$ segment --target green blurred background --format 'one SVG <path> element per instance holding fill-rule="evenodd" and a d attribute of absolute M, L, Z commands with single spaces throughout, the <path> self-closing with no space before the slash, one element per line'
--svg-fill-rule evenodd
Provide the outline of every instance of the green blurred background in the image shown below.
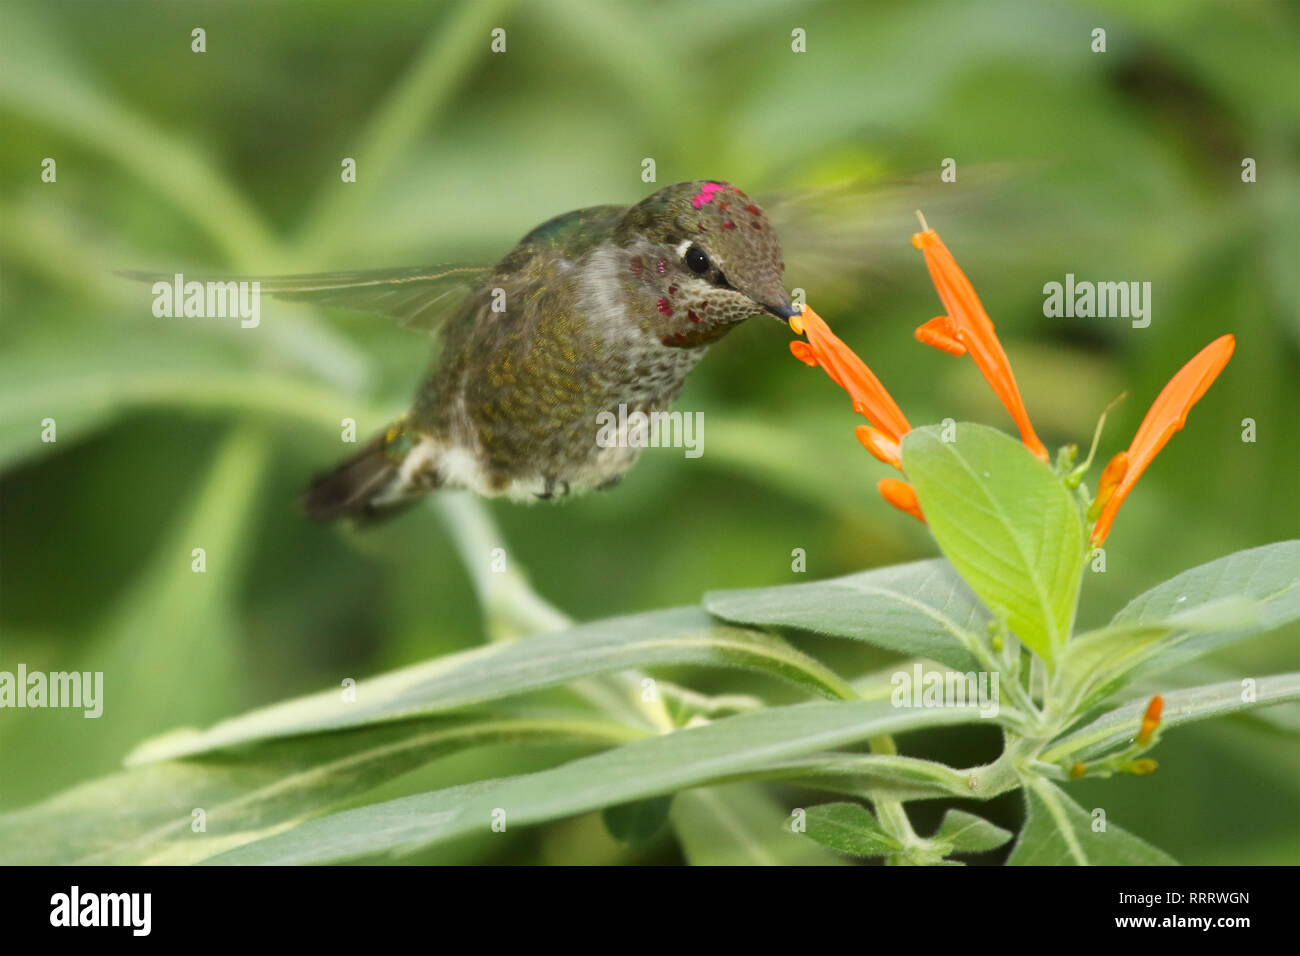
<path fill-rule="evenodd" d="M 303 522 L 293 502 L 305 479 L 340 455 L 339 420 L 354 417 L 362 438 L 404 407 L 429 357 L 425 340 L 382 319 L 263 301 L 262 324 L 153 318 L 148 291 L 111 275 L 118 268 L 259 273 L 496 260 L 530 227 L 571 207 L 642 199 L 641 159 L 656 159 L 658 183 L 724 177 L 769 206 L 785 239 L 789 279 L 880 374 L 914 424 L 951 417 L 1011 426 L 972 366 L 915 344 L 911 330 L 940 310 L 922 261 L 907 241 L 920 205 L 969 275 L 998 326 L 1034 420 L 1048 445 L 1088 441 L 1100 409 L 1127 388 L 1102 444 L 1103 457 L 1123 446 L 1168 376 L 1215 335 L 1237 334 L 1234 360 L 1129 499 L 1108 542 L 1108 570 L 1086 580 L 1082 621 L 1098 624 L 1136 592 L 1198 562 L 1298 534 L 1300 163 L 1299 7 L 1292 3 L 827 3 L 559 0 L 434 3 L 53 3 L 0 6 L 0 469 L 0 669 L 106 671 L 106 715 L 94 722 L 69 711 L 0 711 L 0 809 L 14 808 L 111 769 L 140 738 L 480 643 L 483 627 L 465 566 L 432 508 L 361 535 Z M 845 394 L 788 356 L 788 333 L 762 319 L 733 332 L 696 371 L 677 407 L 706 412 L 704 457 L 652 449 L 616 491 L 549 507 L 489 506 L 538 591 L 579 620 L 698 601 L 703 591 L 825 577 L 934 554 L 924 528 L 882 503 L 873 486 L 886 472 L 858 446 Z M 1202 723 L 1163 742 L 1157 776 L 1076 786 L 1077 798 L 1189 863 L 1300 860 L 1300 775 L 1293 738 L 1258 720 Z M 464 859 L 563 862 L 678 858 L 671 839 L 629 856 L 587 818 L 460 850 Z M 1080 279 L 1151 281 L 1154 321 L 1043 318 L 1042 285 L 1070 272 Z M 564 751 L 498 749 L 445 761 L 392 785 L 394 794 L 544 764 Z M 1295 632 L 1236 647 L 1194 677 L 1295 670 Z M 989 756 L 992 741 L 975 733 L 903 742 L 962 764 Z M 862 646 L 807 644 L 852 674 L 888 663 Z M 714 674 L 679 675 L 701 689 L 738 686 Z M 1008 797 L 992 816 L 1014 826 L 1020 805 Z M 357 158 L 358 183 L 340 183 L 340 159 Z M 492 28 L 507 29 L 507 53 L 488 52 Z M 807 575 L 791 573 L 791 549 L 807 549 Z M 57 420 L 57 444 L 39 441 L 43 418 Z M 1257 160 L 1258 183 L 1241 182 L 1242 158 Z M 57 183 L 40 182 L 43 158 L 57 159 Z M 207 53 L 190 52 L 192 28 L 206 29 Z M 939 182 L 945 157 L 957 160 L 957 183 Z M 194 547 L 206 549 L 207 574 L 189 570 Z M 1107 29 L 1107 52 L 1090 51 L 1094 27 Z M 792 29 L 806 29 L 807 53 L 791 52 Z M 1257 442 L 1240 441 L 1243 418 L 1257 422 Z"/>

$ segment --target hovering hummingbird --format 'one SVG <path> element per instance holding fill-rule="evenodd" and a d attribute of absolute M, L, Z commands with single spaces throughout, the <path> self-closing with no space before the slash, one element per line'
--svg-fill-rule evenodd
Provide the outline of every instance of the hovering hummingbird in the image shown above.
<path fill-rule="evenodd" d="M 707 349 L 747 317 L 766 312 L 784 321 L 798 312 L 784 288 L 781 243 L 763 210 L 742 191 L 723 181 L 695 181 L 666 186 L 633 206 L 598 205 L 560 215 L 533 229 L 493 268 L 384 270 L 261 279 L 264 293 L 391 315 L 407 323 L 436 317 L 440 347 L 410 411 L 349 458 L 311 483 L 304 496 L 304 510 L 312 518 L 351 517 L 362 523 L 381 518 L 441 487 L 521 500 L 551 499 L 611 487 L 633 466 L 639 447 L 603 447 L 597 440 L 599 413 L 666 411 Z M 447 304 L 450 294 L 468 289 L 458 308 Z"/>

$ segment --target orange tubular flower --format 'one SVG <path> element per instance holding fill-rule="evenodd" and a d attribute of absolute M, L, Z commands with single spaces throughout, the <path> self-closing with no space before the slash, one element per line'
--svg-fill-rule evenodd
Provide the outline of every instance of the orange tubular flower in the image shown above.
<path fill-rule="evenodd" d="M 920 326 L 915 334 L 919 341 L 958 356 L 969 351 L 975 363 L 1015 421 L 1024 444 L 1041 460 L 1048 461 L 1048 453 L 1032 427 L 1005 353 L 995 333 L 994 326 L 969 281 L 935 231 L 927 227 L 912 236 L 913 245 L 922 251 L 933 282 L 947 313 Z"/>
<path fill-rule="evenodd" d="M 871 434 L 882 436 L 887 441 L 873 445 L 859 435 L 864 444 L 880 459 L 901 468 L 901 459 L 897 452 L 898 443 L 912 429 L 907 419 L 879 380 L 859 357 L 832 332 L 824 321 L 805 304 L 801 313 L 790 320 L 791 328 L 797 333 L 806 333 L 808 342 L 796 341 L 791 343 L 791 352 L 808 366 L 820 365 L 830 377 L 849 393 L 855 411 L 876 425 Z"/>
<path fill-rule="evenodd" d="M 793 355 L 810 366 L 820 365 L 832 379 L 849 393 L 855 411 L 876 424 L 860 426 L 855 431 L 861 443 L 879 460 L 902 470 L 900 441 L 912 428 L 900 409 L 878 379 L 858 356 L 836 336 L 816 313 L 805 304 L 800 314 L 791 318 L 788 322 L 795 333 L 807 335 L 808 341 L 792 341 L 790 347 Z M 915 493 L 908 483 L 895 479 L 883 479 L 877 486 L 886 501 L 924 522 Z"/>
<path fill-rule="evenodd" d="M 1218 338 L 1203 349 L 1176 373 L 1159 395 L 1144 418 L 1129 448 L 1113 457 L 1103 473 L 1090 517 L 1097 516 L 1091 537 L 1092 544 L 1097 547 L 1103 543 L 1121 505 L 1142 473 L 1175 432 L 1183 427 L 1191 407 L 1198 401 L 1224 368 L 1233 354 L 1235 338 L 1229 334 Z"/>

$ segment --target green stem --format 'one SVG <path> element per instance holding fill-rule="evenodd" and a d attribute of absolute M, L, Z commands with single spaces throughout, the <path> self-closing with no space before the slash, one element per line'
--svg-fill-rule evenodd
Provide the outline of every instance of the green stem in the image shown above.
<path fill-rule="evenodd" d="M 894 798 L 868 794 L 876 809 L 878 818 L 884 830 L 906 847 L 917 841 L 917 836 L 911 824 L 902 801 Z M 873 754 L 889 756 L 897 756 L 897 747 L 891 735 L 880 735 L 869 739 L 868 744 Z"/>
<path fill-rule="evenodd" d="M 1010 697 L 1015 708 L 1029 719 L 1036 721 L 1039 717 L 1039 710 L 1020 683 L 1018 673 L 1005 667 L 995 653 L 981 641 L 975 640 L 973 634 L 967 647 L 975 656 L 982 669 L 990 673 L 998 672 L 1007 675 L 1008 679 L 999 682 L 999 693 L 1005 693 Z M 1007 652 L 1008 647 L 1016 641 L 1008 632 L 1004 636 L 1003 651 Z"/>
<path fill-rule="evenodd" d="M 431 497 L 471 577 L 485 616 L 486 633 L 492 641 L 512 640 L 526 635 L 560 630 L 571 625 L 573 620 L 536 593 L 522 572 L 517 570 L 503 536 L 493 521 L 484 502 L 468 493 L 442 492 Z M 662 697 L 656 694 L 648 701 L 643 691 L 644 674 L 636 670 L 576 680 L 571 686 L 585 699 L 607 715 L 661 732 L 671 731 L 674 725 Z M 495 549 L 501 549 L 505 561 L 501 572 L 493 571 Z"/>
<path fill-rule="evenodd" d="M 562 630 L 572 624 L 572 619 L 537 594 L 513 559 L 500 532 L 483 504 L 466 492 L 445 492 L 433 496 L 434 506 L 451 536 L 474 585 L 478 599 L 484 611 L 489 639 L 494 641 L 509 640 L 528 634 Z"/>

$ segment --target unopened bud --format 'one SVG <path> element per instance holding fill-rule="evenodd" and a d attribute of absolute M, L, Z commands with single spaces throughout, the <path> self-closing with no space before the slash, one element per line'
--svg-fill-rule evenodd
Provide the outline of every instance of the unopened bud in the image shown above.
<path fill-rule="evenodd" d="M 1163 698 L 1159 695 L 1155 695 L 1149 704 L 1142 722 L 1138 737 L 1138 743 L 1144 746 L 1148 743 L 1153 733 L 1159 725 L 1163 707 Z"/>

